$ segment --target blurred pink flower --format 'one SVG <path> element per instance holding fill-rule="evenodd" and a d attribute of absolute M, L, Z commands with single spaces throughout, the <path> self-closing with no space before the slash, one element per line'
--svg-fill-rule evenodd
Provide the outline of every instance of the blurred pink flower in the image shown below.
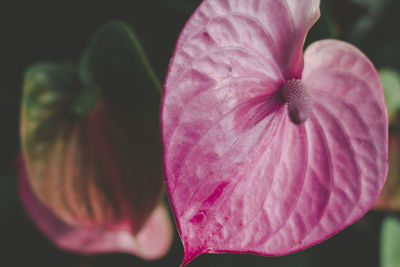
<path fill-rule="evenodd" d="M 152 112 L 153 106 L 149 104 L 147 110 L 143 109 L 132 112 L 122 109 L 116 104 L 111 104 L 101 94 L 98 99 L 90 95 L 90 91 L 79 82 L 77 72 L 74 66 L 67 64 L 40 64 L 30 68 L 25 76 L 21 116 L 21 132 L 22 154 L 19 165 L 20 177 L 19 189 L 22 202 L 32 221 L 60 248 L 79 253 L 94 253 L 117 252 L 131 253 L 145 259 L 157 259 L 167 252 L 172 241 L 172 227 L 166 207 L 162 203 L 161 198 L 164 186 L 162 177 L 161 154 L 157 109 Z M 70 107 L 82 107 L 77 114 Z M 85 96 L 84 101 L 76 101 L 81 95 Z"/>
<path fill-rule="evenodd" d="M 31 188 L 28 182 L 26 171 L 23 160 L 19 159 L 19 191 L 22 203 L 28 214 L 40 231 L 56 244 L 59 248 L 73 252 L 88 254 L 119 252 L 133 254 L 141 258 L 150 260 L 158 258 L 162 256 L 168 251 L 172 238 L 172 231 L 170 222 L 167 211 L 164 205 L 160 203 L 147 220 L 145 224 L 139 232 L 134 235 L 128 231 L 91 227 L 83 227 L 66 223 L 59 218 L 36 197 Z"/>
<path fill-rule="evenodd" d="M 201 253 L 251 253 L 274 256 L 283 255 L 306 248 L 328 238 L 357 220 L 372 206 L 384 184 L 387 171 L 387 159 L 388 125 L 382 86 L 374 66 L 362 52 L 348 43 L 334 40 L 323 40 L 310 44 L 303 56 L 303 44 L 308 31 L 320 16 L 319 0 L 205 0 L 188 21 L 178 39 L 165 84 L 161 119 L 164 148 L 164 168 L 169 195 L 185 250 L 184 265 Z"/>

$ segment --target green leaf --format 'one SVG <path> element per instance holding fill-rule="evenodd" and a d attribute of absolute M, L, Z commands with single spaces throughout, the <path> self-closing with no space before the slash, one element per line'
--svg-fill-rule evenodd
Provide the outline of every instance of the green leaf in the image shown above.
<path fill-rule="evenodd" d="M 398 73 L 394 70 L 390 69 L 381 69 L 379 72 L 380 77 L 383 85 L 385 97 L 387 108 L 389 113 L 396 112 L 400 111 L 400 77 Z"/>
<path fill-rule="evenodd" d="M 384 221 L 382 226 L 381 239 L 381 267 L 396 267 L 400 266 L 400 220 L 395 217 L 387 217 Z"/>
<path fill-rule="evenodd" d="M 119 21 L 108 23 L 99 29 L 83 55 L 81 62 L 80 71 L 81 77 L 84 82 L 94 85 L 99 88 L 103 100 L 109 105 L 136 115 L 147 113 L 158 113 L 160 98 L 160 94 L 162 90 L 161 86 L 150 64 L 138 39 L 128 25 Z"/>

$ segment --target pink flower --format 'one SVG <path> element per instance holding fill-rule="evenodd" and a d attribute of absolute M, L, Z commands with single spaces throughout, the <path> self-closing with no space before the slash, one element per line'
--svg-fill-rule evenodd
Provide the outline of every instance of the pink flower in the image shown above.
<path fill-rule="evenodd" d="M 372 206 L 384 183 L 387 171 L 387 153 L 388 125 L 381 82 L 373 65 L 361 51 L 349 44 L 334 40 L 324 40 L 310 44 L 303 56 L 303 45 L 307 32 L 320 15 L 318 0 L 205 0 L 187 23 L 179 37 L 166 80 L 162 109 L 162 123 L 165 173 L 169 195 L 185 250 L 184 265 L 201 253 L 251 253 L 270 256 L 283 255 L 309 247 L 328 238 L 357 220 Z"/>
<path fill-rule="evenodd" d="M 161 160 L 162 156 L 159 128 L 159 95 L 156 88 L 158 84 L 142 51 L 129 27 L 119 22 L 110 22 L 98 31 L 85 54 L 79 75 L 76 66 L 69 64 L 39 64 L 29 69 L 25 76 L 21 115 L 21 139 L 23 156 L 20 163 L 20 194 L 22 202 L 33 222 L 60 248 L 79 253 L 94 253 L 117 252 L 131 253 L 145 259 L 157 259 L 167 252 L 172 241 L 172 228 L 168 213 L 161 200 L 164 187 Z"/>

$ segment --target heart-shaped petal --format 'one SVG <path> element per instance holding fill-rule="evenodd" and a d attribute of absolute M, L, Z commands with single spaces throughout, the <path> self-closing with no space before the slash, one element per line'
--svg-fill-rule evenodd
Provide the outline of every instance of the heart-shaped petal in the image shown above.
<path fill-rule="evenodd" d="M 282 255 L 308 247 L 327 238 L 356 220 L 372 205 L 383 185 L 387 169 L 387 118 L 381 85 L 376 71 L 368 59 L 357 49 L 341 42 L 331 41 L 318 42 L 307 50 L 303 64 L 302 46 L 307 31 L 319 16 L 319 1 L 246 1 L 211 0 L 203 2 L 186 25 L 178 41 L 165 85 L 162 113 L 165 173 L 171 202 L 185 249 L 184 265 L 201 253 L 248 252 L 264 255 Z M 285 81 L 293 78 L 298 79 L 310 90 L 314 104 L 313 110 L 306 122 L 298 126 L 290 120 L 281 88 Z"/>

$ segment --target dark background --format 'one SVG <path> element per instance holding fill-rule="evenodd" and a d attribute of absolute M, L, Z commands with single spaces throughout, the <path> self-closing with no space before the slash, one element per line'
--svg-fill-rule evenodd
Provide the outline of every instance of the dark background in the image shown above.
<path fill-rule="evenodd" d="M 18 128 L 22 78 L 26 69 L 34 63 L 46 61 L 77 61 L 97 28 L 111 20 L 122 20 L 130 24 L 138 36 L 159 79 L 163 81 L 176 39 L 184 24 L 201 0 L 161 0 L 101 1 L 45 1 L 23 0 L 0 0 L 0 266 L 178 266 L 183 256 L 183 250 L 178 236 L 175 232 L 175 240 L 169 253 L 162 259 L 152 262 L 143 261 L 131 255 L 115 254 L 92 256 L 83 256 L 60 251 L 36 230 L 22 210 L 16 191 L 15 160 L 19 152 L 19 139 Z M 321 7 L 322 17 L 308 35 L 306 44 L 319 39 L 336 38 L 348 41 L 356 45 L 373 61 L 377 68 L 392 68 L 400 71 L 400 36 L 398 32 L 399 22 L 400 0 L 322 0 Z M 283 257 L 270 258 L 251 255 L 203 255 L 194 260 L 190 266 L 353 266 L 379 266 L 380 226 L 387 212 L 370 211 L 365 217 L 352 226 L 328 240 L 307 250 Z"/>

